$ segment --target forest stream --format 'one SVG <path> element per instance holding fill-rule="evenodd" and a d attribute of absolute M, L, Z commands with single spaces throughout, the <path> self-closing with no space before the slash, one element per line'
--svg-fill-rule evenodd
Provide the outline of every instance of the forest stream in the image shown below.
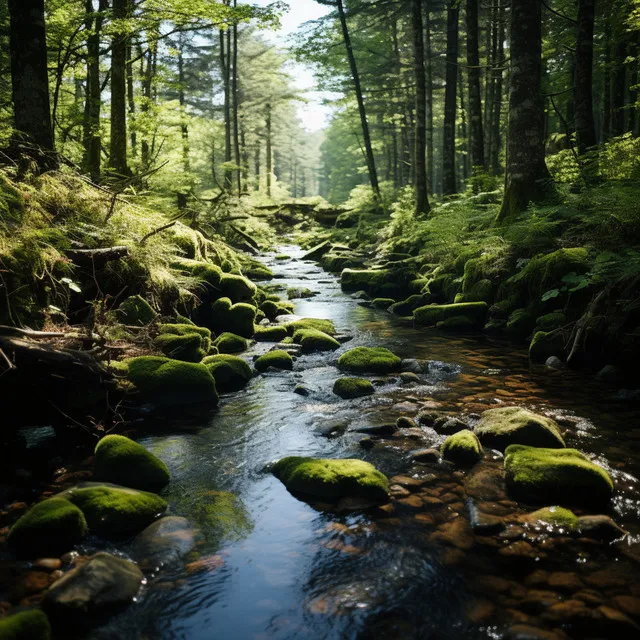
<path fill-rule="evenodd" d="M 546 626 L 550 638 L 563 637 L 560 626 L 594 624 L 584 612 L 599 609 L 602 628 L 594 637 L 634 637 L 634 624 L 625 613 L 640 599 L 640 500 L 636 479 L 640 470 L 640 430 L 637 411 L 629 409 L 612 389 L 584 375 L 565 370 L 531 369 L 525 351 L 508 343 L 487 338 L 450 336 L 416 329 L 398 317 L 364 306 L 340 290 L 339 280 L 311 262 L 301 260 L 302 250 L 290 244 L 262 257 L 283 287 L 308 287 L 317 295 L 296 302 L 296 315 L 332 319 L 339 331 L 354 337 L 338 353 L 300 355 L 292 372 L 271 372 L 255 377 L 246 389 L 226 396 L 216 412 L 187 420 L 157 420 L 139 441 L 167 463 L 173 480 L 163 494 L 169 504 L 169 515 L 186 517 L 197 529 L 196 550 L 183 561 L 168 563 L 151 577 L 134 605 L 85 636 L 92 639 L 317 638 L 498 638 L 512 625 Z M 424 407 L 453 412 L 473 422 L 485 407 L 502 405 L 520 405 L 556 418 L 569 445 L 582 450 L 610 471 L 616 487 L 610 515 L 630 533 L 611 546 L 541 526 L 511 525 L 495 536 L 471 529 L 478 505 L 498 516 L 526 510 L 505 496 L 493 495 L 484 501 L 468 488 L 469 471 L 458 471 L 446 464 L 415 464 L 408 457 L 412 450 L 440 445 L 445 438 L 429 428 L 400 430 L 388 437 L 369 437 L 356 429 L 392 423 L 400 416 L 414 416 Z M 309 504 L 296 498 L 264 467 L 287 454 L 366 459 L 391 478 L 393 501 L 380 509 L 342 513 L 324 504 Z M 408 385 L 399 376 L 380 376 L 374 396 L 343 401 L 330 391 L 339 374 L 335 364 L 340 352 L 357 345 L 387 346 L 402 357 L 429 361 L 425 373 Z M 500 453 L 488 453 L 482 468 L 489 473 Z M 258 343 L 246 355 L 266 352 L 270 346 Z M 128 546 L 109 547 L 110 552 L 130 554 Z M 290 255 L 288 260 L 275 259 L 276 252 Z M 479 484 L 491 491 L 486 475 Z M 185 546 L 190 546 L 190 533 L 185 531 Z"/>

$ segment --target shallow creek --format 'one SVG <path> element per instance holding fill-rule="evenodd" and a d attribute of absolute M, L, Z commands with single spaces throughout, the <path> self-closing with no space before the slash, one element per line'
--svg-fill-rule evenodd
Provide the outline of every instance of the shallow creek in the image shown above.
<path fill-rule="evenodd" d="M 299 356 L 293 372 L 271 373 L 254 378 L 246 390 L 224 397 L 217 411 L 196 419 L 168 419 L 153 425 L 140 441 L 169 464 L 173 479 L 165 494 L 171 515 L 186 516 L 201 532 L 198 554 L 150 579 L 137 603 L 90 634 L 90 639 L 128 639 L 401 638 L 499 638 L 515 623 L 555 630 L 549 637 L 594 637 L 631 637 L 628 619 L 640 620 L 632 609 L 640 600 L 640 493 L 635 479 L 640 475 L 640 424 L 637 413 L 615 397 L 615 390 L 576 373 L 530 370 L 525 350 L 507 343 L 480 337 L 459 337 L 414 330 L 411 325 L 384 312 L 366 308 L 340 291 L 338 279 L 300 258 L 302 251 L 290 245 L 278 248 L 292 259 L 276 261 L 274 253 L 264 258 L 283 287 L 309 287 L 317 296 L 296 301 L 296 315 L 332 319 L 340 332 L 354 336 L 337 353 Z M 473 415 L 497 405 L 516 404 L 559 417 L 569 445 L 583 450 L 609 469 L 616 483 L 616 498 L 610 515 L 632 535 L 613 546 L 512 526 L 499 536 L 476 536 L 469 528 L 469 501 L 463 489 L 464 474 L 444 465 L 412 465 L 408 457 L 410 450 L 438 445 L 444 438 L 430 429 L 379 440 L 371 450 L 358 444 L 364 436 L 352 429 L 414 415 L 424 407 Z M 297 500 L 263 467 L 285 455 L 364 458 L 390 476 L 409 476 L 387 511 L 343 514 Z M 432 361 L 420 385 L 403 386 L 397 378 L 379 385 L 374 396 L 356 400 L 341 400 L 330 391 L 339 374 L 334 365 L 340 352 L 357 345 L 387 346 L 401 356 Z M 499 516 L 521 509 L 505 497 L 485 504 Z M 246 357 L 269 350 L 273 345 L 258 343 Z M 593 628 L 591 614 L 606 625 Z M 616 620 L 613 613 L 625 611 L 626 620 Z M 310 394 L 293 393 L 302 384 Z"/>

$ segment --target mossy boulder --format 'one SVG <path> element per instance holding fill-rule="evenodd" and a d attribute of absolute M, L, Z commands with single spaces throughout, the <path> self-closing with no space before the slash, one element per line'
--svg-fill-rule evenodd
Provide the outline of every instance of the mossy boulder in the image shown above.
<path fill-rule="evenodd" d="M 389 486 L 387 478 L 370 463 L 355 459 L 320 459 L 305 457 L 287 457 L 277 462 L 273 468 L 274 475 L 281 480 L 289 491 L 327 499 L 338 499 L 344 497 L 360 497 L 383 502 L 388 499 Z"/>
<path fill-rule="evenodd" d="M 257 371 L 262 372 L 266 371 L 270 367 L 286 370 L 292 370 L 293 366 L 293 360 L 290 354 L 282 350 L 276 349 L 265 354 L 256 359 L 254 366 Z"/>
<path fill-rule="evenodd" d="M 480 460 L 483 455 L 482 447 L 477 437 L 472 431 L 466 429 L 458 432 L 448 437 L 443 444 L 441 451 L 443 459 L 458 465 L 465 466 L 471 466 Z"/>
<path fill-rule="evenodd" d="M 364 261 L 362 257 L 353 255 L 353 252 L 334 251 L 332 250 L 321 257 L 320 262 L 321 266 L 327 271 L 331 273 L 339 273 L 348 268 L 356 268 L 362 266 Z"/>
<path fill-rule="evenodd" d="M 308 329 L 300 329 L 296 330 L 292 337 L 294 342 L 301 345 L 303 352 L 308 353 L 320 351 L 330 351 L 338 349 L 341 344 L 331 336 L 319 330 L 307 328 Z"/>
<path fill-rule="evenodd" d="M 466 316 L 453 316 L 437 323 L 436 328 L 443 331 L 459 332 L 472 331 L 477 327 L 470 318 Z"/>
<path fill-rule="evenodd" d="M 264 342 L 279 342 L 286 338 L 288 334 L 287 328 L 282 325 L 277 325 L 273 326 L 256 326 L 253 338 L 257 341 Z"/>
<path fill-rule="evenodd" d="M 242 352 L 247 349 L 249 344 L 247 339 L 243 338 L 243 337 L 230 332 L 224 332 L 214 341 L 214 345 L 218 350 L 220 354 L 226 354 Z"/>
<path fill-rule="evenodd" d="M 374 308 L 379 309 L 386 310 L 396 302 L 393 298 L 374 298 L 371 303 Z"/>
<path fill-rule="evenodd" d="M 391 314 L 402 316 L 411 316 L 414 310 L 428 303 L 431 296 L 419 294 L 415 294 L 402 301 L 391 304 L 387 309 Z"/>
<path fill-rule="evenodd" d="M 353 269 L 345 268 L 341 274 L 341 285 L 343 290 L 347 292 L 353 292 L 363 290 L 372 297 L 400 297 L 407 291 L 408 283 L 413 277 L 409 279 L 400 272 L 389 269 Z"/>
<path fill-rule="evenodd" d="M 401 359 L 386 348 L 378 347 L 355 347 L 341 355 L 338 361 L 338 367 L 343 370 L 358 373 L 377 373 L 384 374 L 399 371 L 401 367 Z"/>
<path fill-rule="evenodd" d="M 134 295 L 127 298 L 121 303 L 117 311 L 118 320 L 124 325 L 135 326 L 144 326 L 149 324 L 157 317 L 157 313 L 145 299 L 138 295 Z"/>
<path fill-rule="evenodd" d="M 8 542 L 20 556 L 30 556 L 52 554 L 59 554 L 69 550 L 86 536 L 88 529 L 85 517 L 80 509 L 66 499 L 53 497 L 36 504 L 19 519 L 11 528 L 8 537 Z"/>
<path fill-rule="evenodd" d="M 316 295 L 312 290 L 306 287 L 292 287 L 287 290 L 287 296 L 289 300 L 298 299 L 303 299 L 310 298 Z"/>
<path fill-rule="evenodd" d="M 243 276 L 231 274 L 223 274 L 220 281 L 220 287 L 224 296 L 228 298 L 234 303 L 251 301 L 257 292 L 257 288 L 255 284 Z"/>
<path fill-rule="evenodd" d="M 51 640 L 52 632 L 49 621 L 45 613 L 39 609 L 29 609 L 9 616 L 0 620 L 0 640 Z"/>
<path fill-rule="evenodd" d="M 555 311 L 538 317 L 535 322 L 535 331 L 544 331 L 549 332 L 562 327 L 567 324 L 567 316 L 561 311 Z"/>
<path fill-rule="evenodd" d="M 335 324 L 331 321 L 326 319 L 308 318 L 301 318 L 301 319 L 291 322 L 286 325 L 289 335 L 293 336 L 295 332 L 301 329 L 314 329 L 334 337 L 336 333 Z"/>
<path fill-rule="evenodd" d="M 216 405 L 218 401 L 215 382 L 208 369 L 201 364 L 183 362 L 162 357 L 146 356 L 142 356 L 129 359 L 126 363 L 128 377 L 144 398 L 158 405 L 165 406 L 180 404 L 204 403 Z"/>
<path fill-rule="evenodd" d="M 609 502 L 613 493 L 613 483 L 606 470 L 590 461 L 586 456 L 574 449 L 559 449 L 530 447 L 522 445 L 512 445 L 506 448 L 504 463 L 508 490 L 516 499 L 531 503 L 546 503 L 555 502 L 562 505 L 602 506 Z"/>
<path fill-rule="evenodd" d="M 211 316 L 210 317 L 211 328 L 218 333 L 229 331 L 246 338 L 252 338 L 254 331 L 254 326 L 256 315 L 256 307 L 245 303 L 238 303 L 234 304 L 228 297 L 218 299 L 210 305 Z"/>
<path fill-rule="evenodd" d="M 546 332 L 540 331 L 535 333 L 529 347 L 529 359 L 534 363 L 545 363 L 547 359 L 553 356 L 561 357 L 565 349 L 565 342 L 563 336 L 557 332 Z"/>
<path fill-rule="evenodd" d="M 375 389 L 369 380 L 360 378 L 340 378 L 333 384 L 333 393 L 344 399 L 349 399 L 361 397 L 373 394 Z"/>
<path fill-rule="evenodd" d="M 475 426 L 474 431 L 484 446 L 503 451 L 510 445 L 517 444 L 536 447 L 555 448 L 564 448 L 565 444 L 557 424 L 553 419 L 534 413 L 526 409 L 518 407 L 502 407 L 483 411 L 480 422 Z"/>
<path fill-rule="evenodd" d="M 522 308 L 513 311 L 509 316 L 505 329 L 508 334 L 515 338 L 526 338 L 531 335 L 535 325 L 535 316 L 526 309 Z"/>
<path fill-rule="evenodd" d="M 462 301 L 465 302 L 485 302 L 489 304 L 493 301 L 496 289 L 495 285 L 489 279 L 482 279 L 477 282 L 466 289 L 463 286 Z"/>
<path fill-rule="evenodd" d="M 571 510 L 561 507 L 553 506 L 539 509 L 522 517 L 523 521 L 527 523 L 534 524 L 538 523 L 551 525 L 555 527 L 560 527 L 571 531 L 577 529 L 579 525 L 579 519 Z"/>
<path fill-rule="evenodd" d="M 211 333 L 209 329 L 191 324 L 164 324 L 159 326 L 160 333 L 154 341 L 155 346 L 163 352 L 167 357 L 188 362 L 199 362 L 208 354 L 211 347 Z"/>
<path fill-rule="evenodd" d="M 148 451 L 141 445 L 126 437 L 119 435 L 108 435 L 98 442 L 94 454 L 94 470 L 96 479 L 124 486 L 147 491 L 157 491 L 166 486 L 170 481 L 170 473 L 164 462 Z"/>
<path fill-rule="evenodd" d="M 423 293 L 428 292 L 433 297 L 435 301 L 446 302 L 452 300 L 459 291 L 460 290 L 460 286 L 455 275 L 447 273 L 439 273 L 428 280 L 428 284 L 426 286 L 426 292 L 423 288 Z"/>
<path fill-rule="evenodd" d="M 252 371 L 250 365 L 244 360 L 236 356 L 225 354 L 220 354 L 207 357 L 203 360 L 202 364 L 206 366 L 214 377 L 217 389 L 227 392 L 238 391 L 246 386 L 252 376 Z"/>
<path fill-rule="evenodd" d="M 83 513 L 90 530 L 99 534 L 119 536 L 140 531 L 165 512 L 168 506 L 165 500 L 153 493 L 147 492 L 112 484 L 104 483 L 87 482 L 65 491 L 59 495 L 76 505 Z"/>
<path fill-rule="evenodd" d="M 330 251 L 332 246 L 331 241 L 326 240 L 311 248 L 302 256 L 301 260 L 311 260 L 315 261 L 320 259 L 324 255 Z"/>
<path fill-rule="evenodd" d="M 480 329 L 484 324 L 488 309 L 488 305 L 484 302 L 474 302 L 470 303 L 465 303 L 442 305 L 429 305 L 416 309 L 413 314 L 415 326 L 435 326 L 440 322 L 444 322 L 450 318 L 463 316 L 467 318 L 471 321 L 473 328 Z"/>

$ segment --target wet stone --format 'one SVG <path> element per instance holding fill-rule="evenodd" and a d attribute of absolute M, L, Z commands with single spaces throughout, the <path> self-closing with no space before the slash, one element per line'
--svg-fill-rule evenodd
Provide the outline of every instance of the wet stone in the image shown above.
<path fill-rule="evenodd" d="M 626 614 L 635 618 L 640 618 L 640 598 L 626 595 L 621 595 L 613 598 L 612 601 L 613 606 Z"/>
<path fill-rule="evenodd" d="M 440 544 L 454 547 L 461 550 L 468 550 L 472 548 L 474 543 L 472 532 L 468 522 L 463 517 L 458 517 L 439 526 L 435 533 L 431 534 L 430 541 L 434 544 Z"/>
<path fill-rule="evenodd" d="M 53 571 L 59 569 L 62 565 L 62 561 L 57 558 L 42 558 L 33 562 L 33 567 L 37 569 L 41 569 L 47 571 Z"/>
<path fill-rule="evenodd" d="M 548 583 L 551 588 L 570 591 L 577 591 L 583 588 L 584 584 L 577 574 L 573 572 L 553 572 L 548 579 Z"/>
<path fill-rule="evenodd" d="M 554 632 L 536 627 L 523 624 L 512 625 L 507 632 L 506 637 L 509 640 L 562 640 L 565 636 Z"/>
<path fill-rule="evenodd" d="M 404 475 L 399 475 L 391 478 L 389 481 L 391 485 L 395 484 L 406 488 L 412 491 L 417 490 L 425 484 L 425 480 L 420 478 L 416 478 Z"/>
<path fill-rule="evenodd" d="M 636 624 L 633 620 L 623 613 L 608 606 L 601 606 L 596 610 L 603 616 L 602 629 L 609 635 L 606 637 L 615 638 L 632 638 L 637 639 L 640 635 L 640 625 Z"/>
<path fill-rule="evenodd" d="M 436 449 L 421 449 L 411 453 L 410 457 L 412 461 L 428 464 L 434 464 L 440 462 L 440 452 Z"/>
<path fill-rule="evenodd" d="M 412 495 L 410 491 L 404 487 L 398 484 L 390 485 L 390 495 L 394 498 L 403 498 Z"/>
<path fill-rule="evenodd" d="M 539 614 L 560 602 L 561 598 L 560 594 L 553 591 L 545 590 L 530 590 L 522 601 L 520 602 L 519 607 L 528 614 L 535 615 Z"/>

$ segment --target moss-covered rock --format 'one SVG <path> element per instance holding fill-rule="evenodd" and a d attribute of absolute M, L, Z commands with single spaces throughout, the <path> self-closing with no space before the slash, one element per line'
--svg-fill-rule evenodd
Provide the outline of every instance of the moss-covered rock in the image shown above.
<path fill-rule="evenodd" d="M 159 516 L 165 512 L 168 506 L 165 500 L 155 494 L 124 487 L 113 484 L 87 482 L 65 491 L 59 495 L 76 505 L 82 512 L 91 531 L 105 535 L 121 535 L 137 532 L 143 529 Z"/>
<path fill-rule="evenodd" d="M 287 457 L 276 463 L 273 468 L 274 475 L 281 480 L 290 491 L 327 499 L 338 499 L 344 497 L 359 497 L 381 501 L 387 501 L 389 488 L 387 478 L 371 464 L 357 459 L 319 459 L 304 457 Z"/>
<path fill-rule="evenodd" d="M 338 378 L 333 385 L 333 393 L 344 399 L 358 398 L 364 396 L 374 394 L 374 388 L 372 384 L 369 380 L 360 378 Z"/>
<path fill-rule="evenodd" d="M 126 437 L 119 435 L 108 435 L 98 442 L 94 454 L 94 470 L 96 479 L 124 486 L 147 491 L 157 491 L 166 486 L 170 481 L 170 473 L 164 462 L 148 451 L 141 445 Z"/>
<path fill-rule="evenodd" d="M 579 525 L 579 519 L 571 510 L 561 507 L 552 506 L 539 509 L 526 515 L 522 518 L 524 522 L 534 524 L 538 523 L 551 525 L 555 527 L 559 527 L 571 531 L 577 529 Z"/>
<path fill-rule="evenodd" d="M 529 359 L 535 363 L 545 363 L 549 357 L 556 356 L 560 357 L 564 354 L 565 342 L 563 337 L 560 333 L 554 332 L 547 332 L 539 331 L 534 334 L 529 347 Z"/>
<path fill-rule="evenodd" d="M 326 319 L 306 318 L 301 318 L 301 319 L 291 322 L 286 325 L 289 335 L 293 336 L 295 332 L 301 329 L 315 329 L 331 336 L 336 335 L 336 330 L 332 321 Z"/>
<path fill-rule="evenodd" d="M 462 302 L 485 302 L 489 304 L 493 301 L 495 294 L 496 287 L 489 279 L 481 279 L 466 290 L 463 287 Z"/>
<path fill-rule="evenodd" d="M 401 359 L 386 348 L 376 347 L 356 347 L 342 354 L 338 360 L 338 366 L 340 369 L 357 373 L 377 373 L 384 374 L 399 371 L 401 366 Z"/>
<path fill-rule="evenodd" d="M 221 354 L 207 357 L 203 360 L 202 364 L 206 366 L 214 377 L 217 389 L 221 391 L 237 391 L 245 387 L 253 375 L 250 365 L 244 360 L 235 356 L 226 354 Z"/>
<path fill-rule="evenodd" d="M 386 310 L 396 302 L 393 298 L 374 298 L 371 303 L 374 308 Z"/>
<path fill-rule="evenodd" d="M 118 319 L 122 324 L 132 326 L 144 326 L 150 324 L 158 315 L 151 306 L 145 299 L 138 295 L 127 297 L 120 305 L 117 312 Z"/>
<path fill-rule="evenodd" d="M 224 332 L 214 341 L 214 345 L 218 350 L 220 354 L 226 354 L 242 352 L 248 348 L 248 341 L 243 337 L 230 332 Z"/>
<path fill-rule="evenodd" d="M 513 311 L 509 316 L 505 329 L 508 334 L 515 338 L 526 338 L 531 335 L 535 325 L 535 316 L 526 309 L 522 308 Z"/>
<path fill-rule="evenodd" d="M 504 463 L 508 490 L 517 499 L 530 503 L 546 503 L 553 502 L 564 505 L 602 506 L 610 501 L 613 491 L 613 483 L 606 470 L 592 462 L 576 449 L 557 449 L 530 447 L 522 445 L 512 445 L 506 448 Z"/>
<path fill-rule="evenodd" d="M 537 447 L 554 448 L 564 448 L 565 444 L 557 424 L 553 419 L 537 414 L 520 407 L 501 407 L 483 412 L 480 421 L 476 426 L 474 430 L 483 445 L 503 451 L 511 444 L 517 444 Z"/>
<path fill-rule="evenodd" d="M 320 259 L 324 255 L 330 251 L 332 246 L 331 241 L 326 240 L 311 248 L 302 256 L 301 260 L 311 260 L 315 261 Z"/>
<path fill-rule="evenodd" d="M 387 310 L 391 313 L 401 316 L 411 316 L 414 310 L 428 303 L 430 297 L 429 295 L 415 294 L 402 301 L 396 302 L 389 306 Z"/>
<path fill-rule="evenodd" d="M 48 553 L 59 554 L 69 550 L 84 538 L 88 530 L 87 523 L 83 514 L 78 508 L 66 499 L 55 497 L 43 501 L 35 505 L 20 518 L 12 527 L 8 536 L 8 542 L 20 556 L 44 555 Z"/>
<path fill-rule="evenodd" d="M 200 364 L 183 362 L 161 357 L 147 356 L 139 356 L 126 361 L 128 378 L 140 392 L 143 397 L 155 404 L 165 406 L 179 404 L 203 403 L 217 404 L 218 400 L 214 379 L 207 368 Z"/>
<path fill-rule="evenodd" d="M 472 331 L 477 327 L 470 318 L 466 316 L 453 316 L 437 323 L 436 328 L 443 331 L 459 332 Z"/>
<path fill-rule="evenodd" d="M 306 287 L 292 287 L 287 290 L 287 296 L 289 300 L 310 298 L 316 295 L 312 290 Z"/>
<path fill-rule="evenodd" d="M 429 279 L 426 288 L 426 292 L 430 293 L 435 301 L 446 302 L 454 299 L 455 295 L 459 292 L 460 286 L 454 274 L 444 273 L 440 273 Z"/>
<path fill-rule="evenodd" d="M 218 333 L 229 331 L 246 338 L 252 338 L 254 331 L 254 326 L 256 315 L 256 307 L 245 303 L 239 303 L 233 304 L 229 297 L 221 298 L 210 305 L 211 314 L 210 319 L 211 328 Z"/>
<path fill-rule="evenodd" d="M 282 350 L 273 350 L 257 358 L 254 364 L 255 369 L 260 372 L 264 372 L 270 367 L 287 370 L 292 370 L 293 366 L 293 359 L 288 353 Z"/>
<path fill-rule="evenodd" d="M 288 334 L 287 329 L 284 325 L 277 325 L 273 326 L 256 326 L 253 338 L 257 341 L 264 342 L 279 342 L 286 338 Z"/>
<path fill-rule="evenodd" d="M 480 442 L 477 437 L 472 431 L 466 429 L 458 432 L 448 437 L 443 444 L 441 451 L 443 459 L 462 466 L 469 466 L 474 464 L 483 457 L 483 451 Z"/>
<path fill-rule="evenodd" d="M 220 281 L 220 287 L 224 296 L 229 298 L 234 303 L 251 301 L 257 292 L 257 288 L 255 284 L 243 276 L 231 274 L 223 274 Z"/>
<path fill-rule="evenodd" d="M 347 292 L 352 292 L 363 290 L 372 297 L 401 297 L 408 289 L 408 282 L 414 279 L 414 273 L 410 278 L 401 272 L 389 269 L 353 269 L 345 268 L 341 274 L 341 285 L 343 290 Z"/>
<path fill-rule="evenodd" d="M 52 634 L 51 626 L 45 613 L 39 609 L 30 609 L 25 611 L 21 611 L 0 620 L 0 640 L 51 640 Z"/>
<path fill-rule="evenodd" d="M 567 316 L 561 311 L 555 311 L 538 317 L 535 322 L 535 331 L 544 331 L 549 332 L 564 326 L 567 322 Z"/>
<path fill-rule="evenodd" d="M 194 332 L 189 332 L 182 334 L 162 333 L 154 339 L 154 345 L 165 355 L 170 358 L 187 362 L 200 362 L 208 353 L 211 345 L 210 338 L 204 338 L 201 334 Z M 190 325 L 183 325 L 182 326 L 187 327 Z"/>
<path fill-rule="evenodd" d="M 176 324 L 182 325 L 197 326 L 191 319 L 185 316 L 178 313 L 177 315 L 176 313 Z"/>
<path fill-rule="evenodd" d="M 450 318 L 463 316 L 469 319 L 473 323 L 473 328 L 480 329 L 484 324 L 488 309 L 488 305 L 484 302 L 474 302 L 470 303 L 465 303 L 442 305 L 429 305 L 416 309 L 413 314 L 415 326 L 435 326 L 440 322 L 444 322 Z"/>
<path fill-rule="evenodd" d="M 331 336 L 319 330 L 307 328 L 308 329 L 300 329 L 296 330 L 292 337 L 294 342 L 301 345 L 303 352 L 308 353 L 320 351 L 331 351 L 340 348 L 340 343 Z"/>
<path fill-rule="evenodd" d="M 321 257 L 320 262 L 321 266 L 327 271 L 331 273 L 339 273 L 348 268 L 356 268 L 362 266 L 364 260 L 362 257 L 356 256 L 351 251 L 347 252 L 337 251 L 332 250 Z"/>

